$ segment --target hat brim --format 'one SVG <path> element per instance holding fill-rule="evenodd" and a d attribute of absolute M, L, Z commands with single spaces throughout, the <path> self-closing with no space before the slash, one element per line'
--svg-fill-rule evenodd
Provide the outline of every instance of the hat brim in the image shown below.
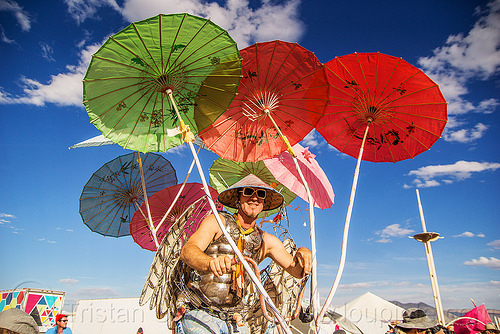
<path fill-rule="evenodd" d="M 237 204 L 239 200 L 239 196 L 238 191 L 241 188 L 248 187 L 266 189 L 266 197 L 264 201 L 263 211 L 267 211 L 276 209 L 282 205 L 284 201 L 284 197 L 278 192 L 274 189 L 270 187 L 255 175 L 251 174 L 237 182 L 227 189 L 221 192 L 218 197 L 219 202 L 226 206 L 234 209 L 238 209 Z"/>
<path fill-rule="evenodd" d="M 408 329 L 414 329 L 412 328 L 419 329 L 427 329 L 432 328 L 438 325 L 438 322 L 430 319 L 431 318 L 425 317 L 427 319 L 420 320 L 422 321 L 408 322 L 402 322 L 397 324 L 396 327 L 398 327 Z"/>

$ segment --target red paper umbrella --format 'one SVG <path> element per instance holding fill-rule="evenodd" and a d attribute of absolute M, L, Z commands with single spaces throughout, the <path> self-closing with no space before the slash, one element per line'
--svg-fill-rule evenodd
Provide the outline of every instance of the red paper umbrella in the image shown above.
<path fill-rule="evenodd" d="M 336 58 L 325 64 L 328 78 L 333 90 L 330 96 L 330 102 L 322 119 L 317 124 L 316 129 L 330 145 L 347 154 L 357 158 L 363 139 L 365 130 L 368 128 L 362 159 L 375 162 L 395 162 L 414 157 L 430 148 L 440 136 L 447 122 L 447 104 L 438 86 L 425 73 L 400 58 L 378 53 L 356 53 Z"/>
<path fill-rule="evenodd" d="M 180 184 L 166 188 L 154 194 L 148 199 L 156 235 L 159 241 L 163 240 L 170 227 L 184 212 L 192 204 L 199 200 L 192 214 L 190 219 L 195 221 L 189 225 L 189 230 L 184 231 L 185 237 L 189 237 L 197 228 L 205 216 L 211 212 L 209 204 L 205 199 L 206 195 L 203 189 L 203 185 L 199 183 L 186 183 L 183 189 L 180 188 L 184 185 Z M 145 249 L 156 251 L 157 249 L 144 213 L 146 209 L 143 203 L 140 210 L 136 211 L 130 223 L 130 232 L 135 242 Z M 218 192 L 209 187 L 212 198 L 218 198 Z"/>
<path fill-rule="evenodd" d="M 447 104 L 437 84 L 420 70 L 400 58 L 378 53 L 356 53 L 336 58 L 325 64 L 328 80 L 333 90 L 324 116 L 318 123 L 316 129 L 328 142 L 342 152 L 357 158 L 348 209 L 345 222 L 340 265 L 334 282 L 324 305 L 316 320 L 321 319 L 333 297 L 340 281 L 345 262 L 348 231 L 353 207 L 361 159 L 376 162 L 395 162 L 414 157 L 428 149 L 439 139 L 447 121 Z"/>
<path fill-rule="evenodd" d="M 280 135 L 280 130 L 292 145 L 303 139 L 314 127 L 323 114 L 329 90 L 323 66 L 313 53 L 294 43 L 279 41 L 271 41 L 252 45 L 240 51 L 243 63 L 243 77 L 237 91 L 237 95 L 227 110 L 209 127 L 198 133 L 209 149 L 223 158 L 240 162 L 254 162 L 272 157 L 285 151 L 288 147 Z"/>

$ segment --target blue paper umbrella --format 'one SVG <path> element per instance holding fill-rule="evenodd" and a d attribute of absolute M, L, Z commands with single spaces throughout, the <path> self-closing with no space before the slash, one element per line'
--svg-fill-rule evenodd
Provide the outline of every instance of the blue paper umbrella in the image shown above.
<path fill-rule="evenodd" d="M 130 235 L 130 222 L 135 212 L 144 201 L 144 196 L 141 178 L 141 172 L 138 160 L 138 152 L 120 156 L 105 164 L 94 173 L 84 187 L 80 199 L 80 213 L 85 224 L 94 232 L 107 236 L 120 237 Z M 153 153 L 144 154 L 140 154 L 146 191 L 146 195 L 150 196 L 156 192 L 178 183 L 175 171 L 170 162 L 160 155 Z"/>

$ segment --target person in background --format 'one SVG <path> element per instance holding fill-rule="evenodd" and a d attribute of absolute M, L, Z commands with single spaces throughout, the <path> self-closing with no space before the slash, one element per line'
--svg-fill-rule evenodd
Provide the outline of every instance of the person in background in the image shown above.
<path fill-rule="evenodd" d="M 394 326 L 394 330 L 396 334 L 431 334 L 431 333 L 438 334 L 443 334 L 442 329 L 435 333 L 432 330 L 439 325 L 436 320 L 430 319 L 422 309 L 414 308 L 410 308 L 403 313 L 403 321 L 398 323 Z"/>
<path fill-rule="evenodd" d="M 32 316 L 21 310 L 16 308 L 11 308 L 4 311 L 0 312 L 0 334 L 38 334 L 39 332 L 38 326 Z"/>
<path fill-rule="evenodd" d="M 59 313 L 56 317 L 56 326 L 53 327 L 48 330 L 45 334 L 72 334 L 71 328 L 67 327 L 68 323 L 68 320 L 67 315 Z"/>

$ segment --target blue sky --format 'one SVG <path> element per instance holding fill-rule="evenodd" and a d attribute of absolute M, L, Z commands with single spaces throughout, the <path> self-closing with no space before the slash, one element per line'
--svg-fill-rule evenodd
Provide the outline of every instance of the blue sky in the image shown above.
<path fill-rule="evenodd" d="M 278 39 L 295 42 L 314 52 L 322 63 L 352 52 L 380 52 L 399 57 L 420 68 L 438 83 L 449 105 L 449 122 L 442 136 L 431 149 L 410 160 L 393 163 L 362 163 L 349 237 L 346 268 L 332 305 L 339 305 L 369 291 L 389 300 L 433 303 L 423 245 L 408 237 L 422 231 L 415 190 L 419 189 L 428 230 L 439 232 L 443 238 L 432 244 L 440 289 L 444 308 L 471 308 L 470 298 L 491 308 L 500 309 L 499 169 L 500 1 L 431 0 L 417 1 L 342 1 L 292 0 L 288 1 L 112 0 L 17 1 L 0 0 L 0 157 L 0 240 L 3 250 L 0 256 L 0 290 L 22 286 L 66 291 L 67 307 L 79 299 L 139 296 L 154 254 L 137 246 L 131 237 L 115 239 L 93 233 L 83 224 L 78 211 L 78 201 L 83 187 L 94 171 L 110 160 L 129 152 L 116 145 L 97 148 L 68 150 L 69 146 L 99 134 L 89 120 L 82 103 L 82 80 L 92 54 L 107 38 L 132 22 L 161 13 L 187 12 L 209 18 L 227 30 L 241 48 L 256 42 Z M 326 144 L 319 134 L 313 131 L 302 142 L 316 157 L 333 185 L 336 203 L 328 210 L 316 210 L 319 285 L 321 298 L 326 298 L 339 264 L 343 228 L 356 161 Z M 303 226 L 307 203 L 297 199 L 289 209 L 290 231 L 299 245 L 309 245 L 308 228 Z M 164 154 L 177 171 L 178 180 L 184 180 L 191 159 L 189 149 L 178 147 Z M 202 150 L 199 156 L 206 173 L 217 156 Z M 200 181 L 195 171 L 189 181 Z"/>

